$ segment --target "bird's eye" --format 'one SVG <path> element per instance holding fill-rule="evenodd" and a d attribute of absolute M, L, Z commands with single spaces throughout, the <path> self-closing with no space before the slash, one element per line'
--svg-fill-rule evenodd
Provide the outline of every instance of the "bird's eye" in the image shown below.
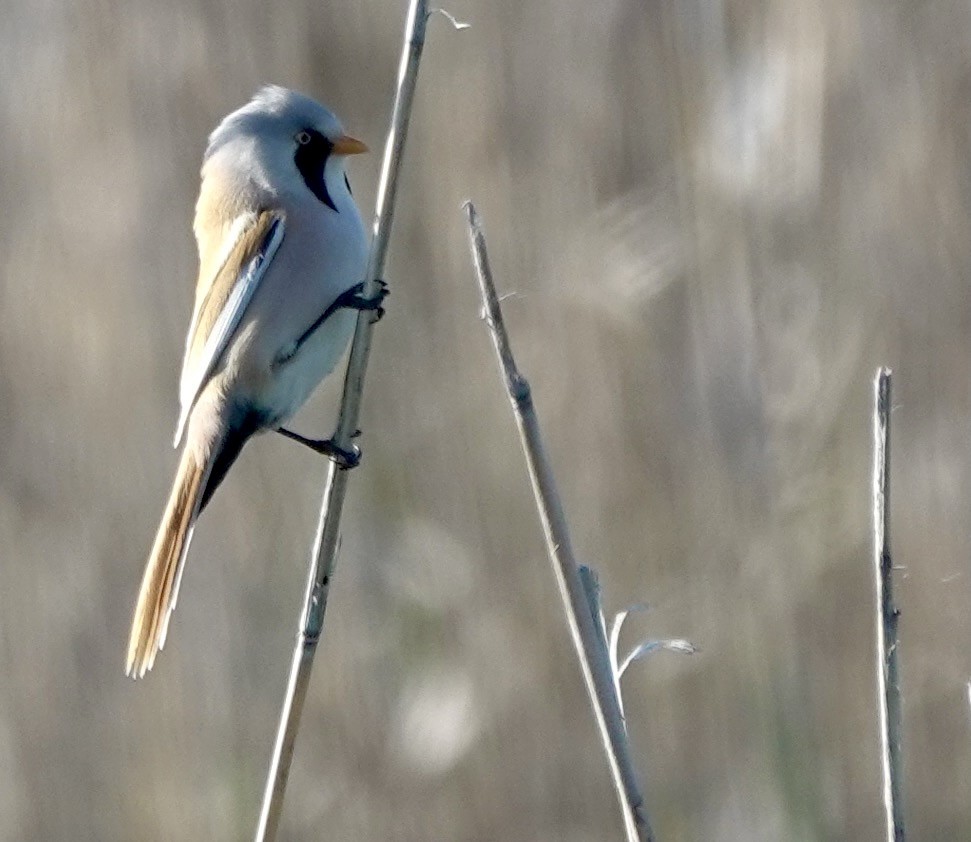
<path fill-rule="evenodd" d="M 312 138 L 309 132 L 305 130 L 302 130 L 295 135 L 294 138 L 299 145 L 306 145 L 310 143 Z"/>

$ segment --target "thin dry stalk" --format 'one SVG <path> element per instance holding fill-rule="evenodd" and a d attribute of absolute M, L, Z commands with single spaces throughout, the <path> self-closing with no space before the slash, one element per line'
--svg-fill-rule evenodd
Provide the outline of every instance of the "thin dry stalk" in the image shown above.
<path fill-rule="evenodd" d="M 877 621 L 876 631 L 878 658 L 877 684 L 880 711 L 885 810 L 888 842 L 902 842 L 905 838 L 902 791 L 901 698 L 898 669 L 898 627 L 899 611 L 895 605 L 893 591 L 893 568 L 890 544 L 890 424 L 891 408 L 891 370 L 879 368 L 874 383 L 874 407 L 873 544 Z"/>
<path fill-rule="evenodd" d="M 277 833 L 292 756 L 317 644 L 322 630 L 330 583 L 335 567 L 342 510 L 346 492 L 348 472 L 331 462 L 326 482 L 313 548 L 305 602 L 292 658 L 288 682 L 266 785 L 256 837 L 257 842 L 272 842 Z M 397 190 L 399 169 L 405 142 L 429 11 L 425 0 L 411 0 L 405 28 L 405 37 L 389 133 L 386 143 L 377 196 L 364 296 L 375 295 L 384 270 Z M 359 315 L 347 367 L 340 413 L 334 442 L 345 449 L 351 448 L 358 421 L 364 380 L 371 342 L 372 314 L 362 311 Z"/>
<path fill-rule="evenodd" d="M 506 331 L 488 260 L 484 235 L 473 203 L 465 204 L 468 220 L 471 250 L 484 307 L 484 316 L 490 330 L 507 390 L 515 415 L 550 558 L 555 572 L 574 643 L 604 745 L 621 809 L 628 842 L 652 842 L 653 837 L 633 763 L 627 734 L 615 689 L 614 676 L 607 648 L 572 549 L 568 527 L 542 437 L 528 382 L 517 368 Z"/>

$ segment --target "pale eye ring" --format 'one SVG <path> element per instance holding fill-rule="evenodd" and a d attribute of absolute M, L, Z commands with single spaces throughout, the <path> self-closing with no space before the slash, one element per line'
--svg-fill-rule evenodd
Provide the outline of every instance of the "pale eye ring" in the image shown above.
<path fill-rule="evenodd" d="M 302 130 L 297 133 L 294 137 L 295 140 L 299 145 L 304 146 L 310 143 L 312 139 L 310 134 L 307 130 Z"/>

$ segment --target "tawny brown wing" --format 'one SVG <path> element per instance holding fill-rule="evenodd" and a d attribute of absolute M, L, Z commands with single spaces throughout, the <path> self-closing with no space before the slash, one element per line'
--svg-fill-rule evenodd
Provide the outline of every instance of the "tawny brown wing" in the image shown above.
<path fill-rule="evenodd" d="M 190 412 L 222 355 L 231 341 L 252 298 L 284 237 L 284 216 L 278 211 L 262 211 L 230 227 L 231 232 L 238 231 L 235 241 L 228 248 L 226 258 L 205 287 L 201 278 L 199 295 L 186 343 L 186 350 L 180 383 L 180 414 L 175 437 L 175 446 L 181 441 Z"/>

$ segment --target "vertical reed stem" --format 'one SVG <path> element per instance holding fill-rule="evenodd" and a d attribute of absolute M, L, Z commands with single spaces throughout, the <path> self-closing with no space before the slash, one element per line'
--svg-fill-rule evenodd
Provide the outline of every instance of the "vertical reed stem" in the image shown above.
<path fill-rule="evenodd" d="M 313 547 L 305 601 L 292 658 L 288 682 L 266 784 L 256 837 L 257 842 L 271 842 L 276 838 L 298 729 L 318 640 L 322 631 L 330 583 L 335 567 L 342 510 L 346 492 L 348 472 L 331 461 L 327 478 Z M 405 28 L 405 36 L 389 133 L 386 142 L 377 196 L 364 293 L 367 297 L 377 293 L 377 281 L 383 276 L 398 184 L 398 178 L 425 35 L 428 12 L 425 0 L 411 0 Z M 348 450 L 356 431 L 371 340 L 373 314 L 363 311 L 359 314 L 346 372 L 340 413 L 334 442 Z"/>
<path fill-rule="evenodd" d="M 631 755 L 627 733 L 616 692 L 613 672 L 608 651 L 572 548 L 568 527 L 550 463 L 544 447 L 529 384 L 516 366 L 492 277 L 482 227 L 473 204 L 466 202 L 471 250 L 484 307 L 485 319 L 490 330 L 508 394 L 516 419 L 548 551 L 556 576 L 572 636 L 602 739 L 622 813 L 628 842 L 652 842 L 653 838 Z"/>
<path fill-rule="evenodd" d="M 883 782 L 888 842 L 903 842 L 905 838 L 902 796 L 901 700 L 898 666 L 898 621 L 900 613 L 895 604 L 893 590 L 893 568 L 890 544 L 890 488 L 891 370 L 879 368 L 874 383 L 873 447 L 874 452 L 873 499 L 873 552 L 876 594 L 878 671 L 877 679 L 881 727 Z"/>

